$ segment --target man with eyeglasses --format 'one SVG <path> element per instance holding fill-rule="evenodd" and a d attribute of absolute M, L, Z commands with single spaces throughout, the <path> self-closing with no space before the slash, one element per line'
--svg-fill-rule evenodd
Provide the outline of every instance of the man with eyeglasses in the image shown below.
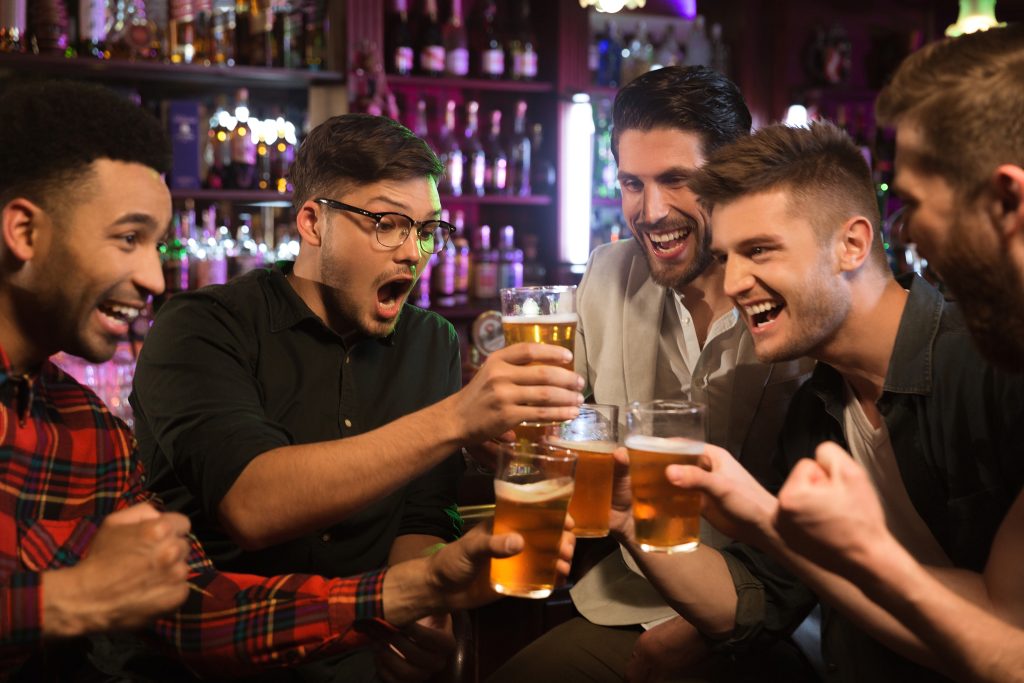
<path fill-rule="evenodd" d="M 332 576 L 348 575 L 418 556 L 461 534 L 455 488 L 464 466 L 459 448 L 499 436 L 523 420 L 563 420 L 576 416 L 583 379 L 553 364 L 568 361 L 569 352 L 554 346 L 522 343 L 495 353 L 463 389 L 458 341 L 450 322 L 405 302 L 431 254 L 441 251 L 453 228 L 441 220 L 436 181 L 443 168 L 426 144 L 393 120 L 353 113 L 333 118 L 314 129 L 303 143 L 291 171 L 296 222 L 302 245 L 293 268 L 254 271 L 228 284 L 179 295 L 162 307 L 140 355 L 132 397 L 141 456 L 151 477 L 148 483 L 173 509 L 189 515 L 194 530 L 219 568 L 256 573 L 308 572 Z M 325 664 L 301 667 L 301 680 L 422 680 L 443 667 L 455 645 L 444 614 L 406 629 L 378 654 L 366 651 Z"/>

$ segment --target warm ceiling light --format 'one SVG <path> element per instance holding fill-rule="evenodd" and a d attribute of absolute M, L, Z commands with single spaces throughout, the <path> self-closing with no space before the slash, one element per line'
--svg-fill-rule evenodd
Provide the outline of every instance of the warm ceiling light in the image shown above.
<path fill-rule="evenodd" d="M 613 13 L 620 11 L 622 8 L 631 9 L 643 8 L 646 4 L 646 0 L 579 0 L 581 7 L 586 8 L 593 5 L 598 12 Z"/>
<path fill-rule="evenodd" d="M 956 23 L 950 25 L 945 32 L 947 36 L 954 37 L 980 31 L 985 31 L 991 28 L 1005 26 L 1005 23 L 999 23 L 995 16 L 995 8 L 996 0 L 960 0 L 960 6 L 958 19 Z"/>

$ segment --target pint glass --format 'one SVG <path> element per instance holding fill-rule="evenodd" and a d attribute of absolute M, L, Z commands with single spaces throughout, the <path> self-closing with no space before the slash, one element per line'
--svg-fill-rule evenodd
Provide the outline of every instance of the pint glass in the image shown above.
<path fill-rule="evenodd" d="M 544 286 L 538 287 L 505 288 L 500 290 L 503 328 L 506 345 L 524 342 L 555 344 L 574 352 L 577 323 L 578 319 L 575 306 L 575 286 Z M 518 443 L 539 443 L 553 433 L 553 423 L 525 422 L 514 428 Z M 561 366 L 570 370 L 574 369 L 572 361 Z"/>
<path fill-rule="evenodd" d="M 530 598 L 543 598 L 549 596 L 555 586 L 556 568 L 568 504 L 573 491 L 574 474 L 577 458 L 572 451 L 543 444 L 517 444 L 513 447 L 501 450 L 495 477 L 495 497 L 494 534 L 516 532 L 523 536 L 525 542 L 523 552 L 508 558 L 491 560 L 490 583 L 496 592 L 506 595 Z"/>
<path fill-rule="evenodd" d="M 580 407 L 580 415 L 574 419 L 557 426 L 557 433 L 547 439 L 553 445 L 573 450 L 577 455 L 577 461 L 574 492 L 569 505 L 569 512 L 575 521 L 574 534 L 578 537 L 603 537 L 608 535 L 614 464 L 612 453 L 618 445 L 618 407 L 613 405 L 587 404 Z"/>
<path fill-rule="evenodd" d="M 697 464 L 704 449 L 704 405 L 682 401 L 654 401 L 645 403 L 632 402 L 627 413 L 627 433 L 625 444 L 629 453 L 636 541 L 643 551 L 668 553 L 694 551 L 699 543 L 701 497 L 699 493 L 684 491 L 672 485 L 666 478 L 665 469 L 670 464 Z"/>

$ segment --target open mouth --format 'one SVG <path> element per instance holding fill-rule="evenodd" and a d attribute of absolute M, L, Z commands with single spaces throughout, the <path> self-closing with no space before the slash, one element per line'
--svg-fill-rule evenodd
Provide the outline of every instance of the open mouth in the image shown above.
<path fill-rule="evenodd" d="M 774 321 L 785 307 L 784 303 L 771 301 L 767 301 L 754 304 L 742 307 L 750 320 L 753 328 L 758 329 Z"/>
<path fill-rule="evenodd" d="M 116 323 L 127 324 L 131 324 L 141 313 L 141 309 L 137 307 L 120 304 L 113 302 L 104 302 L 97 307 L 100 313 Z"/>
<path fill-rule="evenodd" d="M 654 253 L 661 255 L 669 255 L 681 249 L 692 232 L 692 227 L 686 227 L 684 228 L 662 232 L 650 232 L 646 233 L 649 242 Z"/>
<path fill-rule="evenodd" d="M 377 296 L 378 310 L 384 315 L 388 317 L 395 313 L 410 291 L 415 280 L 407 278 L 397 278 L 384 283 L 377 291 Z"/>

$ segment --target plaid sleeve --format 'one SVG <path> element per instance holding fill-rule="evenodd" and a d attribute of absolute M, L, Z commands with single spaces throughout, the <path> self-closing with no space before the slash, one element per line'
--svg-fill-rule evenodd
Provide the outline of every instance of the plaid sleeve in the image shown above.
<path fill-rule="evenodd" d="M 156 635 L 164 646 L 175 651 L 187 666 L 207 676 L 237 676 L 249 670 L 293 664 L 304 659 L 323 656 L 366 645 L 375 634 L 390 633 L 396 629 L 383 620 L 382 586 L 386 569 L 349 578 L 336 579 L 294 574 L 270 578 L 205 570 L 193 572 L 190 578 L 193 588 L 187 601 L 177 613 L 155 623 Z"/>
<path fill-rule="evenodd" d="M 42 574 L 34 572 L 15 572 L 0 576 L 0 680 L 9 671 L 8 667 L 16 667 L 40 645 L 42 632 Z"/>

